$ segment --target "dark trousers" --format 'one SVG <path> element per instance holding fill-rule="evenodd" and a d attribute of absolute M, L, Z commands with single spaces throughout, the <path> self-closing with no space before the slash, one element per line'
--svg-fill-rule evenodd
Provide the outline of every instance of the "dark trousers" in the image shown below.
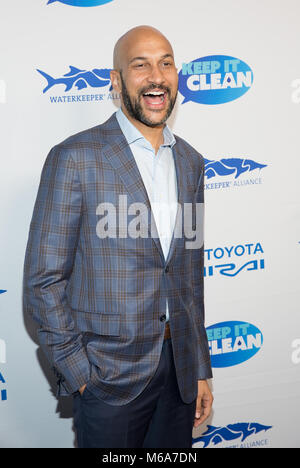
<path fill-rule="evenodd" d="M 77 444 L 79 448 L 190 448 L 192 444 L 192 434 L 196 405 L 196 399 L 190 404 L 184 403 L 180 397 L 174 365 L 171 339 L 166 339 L 163 345 L 159 364 L 154 376 L 148 385 L 138 397 L 126 405 L 120 406 L 110 405 L 97 398 L 87 389 L 80 395 L 78 391 L 74 397 L 74 423 L 77 434 Z"/>

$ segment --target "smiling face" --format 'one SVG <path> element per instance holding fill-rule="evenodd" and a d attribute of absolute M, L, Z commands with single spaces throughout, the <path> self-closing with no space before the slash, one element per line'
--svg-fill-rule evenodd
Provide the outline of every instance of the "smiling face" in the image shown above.
<path fill-rule="evenodd" d="M 112 86 L 120 95 L 123 110 L 128 117 L 149 127 L 157 127 L 162 126 L 172 112 L 176 100 L 178 88 L 178 76 L 174 61 L 174 57 L 172 47 L 165 37 L 158 31 L 149 27 L 140 27 L 132 30 L 120 39 L 115 47 L 114 62 L 115 69 L 111 73 Z"/>

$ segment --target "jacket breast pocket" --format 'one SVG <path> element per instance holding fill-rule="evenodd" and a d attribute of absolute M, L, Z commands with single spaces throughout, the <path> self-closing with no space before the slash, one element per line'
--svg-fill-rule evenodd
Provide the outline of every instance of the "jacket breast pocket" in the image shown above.
<path fill-rule="evenodd" d="M 119 314 L 109 314 L 81 311 L 76 311 L 74 314 L 74 318 L 76 327 L 79 332 L 88 332 L 100 335 L 111 336 L 120 336 L 120 324 L 121 318 Z"/>

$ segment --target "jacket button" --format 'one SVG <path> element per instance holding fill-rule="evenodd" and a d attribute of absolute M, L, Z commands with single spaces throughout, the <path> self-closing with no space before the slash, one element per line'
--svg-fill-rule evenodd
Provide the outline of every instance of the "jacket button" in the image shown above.
<path fill-rule="evenodd" d="M 160 318 L 160 321 L 163 322 L 166 320 L 166 315 L 162 315 Z"/>
<path fill-rule="evenodd" d="M 169 271 L 169 266 L 166 266 L 165 268 L 165 272 L 168 273 Z"/>

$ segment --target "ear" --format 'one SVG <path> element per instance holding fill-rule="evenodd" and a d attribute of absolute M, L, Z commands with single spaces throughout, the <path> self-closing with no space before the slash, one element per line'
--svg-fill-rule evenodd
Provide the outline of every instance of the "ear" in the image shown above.
<path fill-rule="evenodd" d="M 122 89 L 120 75 L 119 71 L 115 70 L 111 70 L 110 73 L 110 77 L 112 86 L 115 91 L 120 94 Z"/>

